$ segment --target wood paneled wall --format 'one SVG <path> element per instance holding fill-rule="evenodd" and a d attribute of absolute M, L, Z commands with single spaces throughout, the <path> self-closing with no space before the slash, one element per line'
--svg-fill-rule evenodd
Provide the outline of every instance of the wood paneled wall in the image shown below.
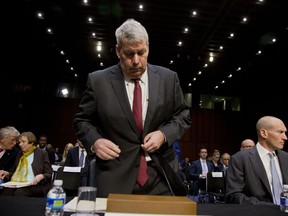
<path fill-rule="evenodd" d="M 70 142 L 75 143 L 76 139 L 74 130 L 72 126 L 72 122 L 78 107 L 79 100 L 73 99 L 56 98 L 52 100 L 41 99 L 43 100 L 27 102 L 20 105 L 14 101 L 6 107 L 6 111 L 0 113 L 1 126 L 12 125 L 16 127 L 20 131 L 31 131 L 38 135 L 41 133 L 47 134 L 48 138 L 48 142 L 59 148 L 62 151 L 66 143 Z M 218 148 L 221 152 L 227 152 L 232 154 L 239 150 L 240 142 L 242 138 L 247 138 L 243 135 L 247 131 L 254 133 L 254 122 L 251 124 L 253 129 L 247 128 L 247 126 L 243 127 L 242 121 L 241 112 L 206 109 L 191 109 L 192 125 L 184 134 L 180 141 L 180 145 L 182 154 L 182 158 L 187 157 L 191 159 L 198 159 L 199 148 L 204 147 L 208 149 L 208 153 Z"/>

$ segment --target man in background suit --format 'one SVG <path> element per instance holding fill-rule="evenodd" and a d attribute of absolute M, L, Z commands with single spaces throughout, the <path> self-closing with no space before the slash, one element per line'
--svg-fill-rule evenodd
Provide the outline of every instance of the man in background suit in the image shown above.
<path fill-rule="evenodd" d="M 83 145 L 80 140 L 76 140 L 79 145 L 69 150 L 65 162 L 64 166 L 68 166 L 77 167 L 81 166 L 81 175 L 80 186 L 87 186 L 88 184 L 88 176 L 89 160 L 87 156 L 87 153 Z M 82 151 L 83 153 L 82 165 L 80 165 L 81 155 Z"/>
<path fill-rule="evenodd" d="M 276 165 L 279 169 L 276 174 L 281 177 L 280 180 L 281 184 L 288 184 L 288 153 L 283 151 L 284 144 L 287 139 L 286 134 L 287 130 L 283 122 L 278 118 L 271 116 L 264 116 L 258 120 L 256 126 L 258 141 L 258 143 L 253 147 L 244 151 L 239 151 L 231 157 L 227 171 L 226 188 L 226 202 L 230 203 L 273 204 L 272 182 L 269 153 L 271 152 L 276 154 Z"/>
<path fill-rule="evenodd" d="M 47 141 L 47 136 L 43 134 L 39 136 L 39 141 L 38 139 L 39 145 L 38 143 L 39 148 L 43 149 L 41 150 L 45 150 L 47 151 L 50 163 L 52 166 L 55 162 L 55 154 L 54 150 L 53 150 L 49 148 L 48 148 L 47 144 L 48 146 Z"/>
<path fill-rule="evenodd" d="M 189 172 L 190 177 L 193 182 L 192 186 L 193 194 L 193 195 L 197 195 L 199 190 L 206 190 L 206 180 L 207 172 L 212 172 L 213 170 L 213 165 L 211 161 L 207 160 L 208 153 L 206 148 L 202 148 L 201 150 L 200 148 L 199 154 L 200 158 L 198 160 L 192 161 Z"/>
<path fill-rule="evenodd" d="M 74 122 L 77 137 L 84 145 L 87 151 L 93 150 L 97 156 L 96 169 L 96 179 L 98 196 L 107 197 L 109 193 L 164 195 L 180 194 L 185 196 L 184 191 L 177 191 L 184 187 L 179 172 L 179 164 L 172 146 L 174 141 L 181 138 L 185 131 L 191 124 L 189 108 L 186 103 L 180 85 L 177 73 L 166 68 L 147 63 L 149 51 L 149 43 L 147 31 L 139 22 L 129 18 L 115 32 L 117 44 L 116 53 L 121 62 L 111 67 L 88 74 L 87 87 L 80 103 L 79 110 L 75 117 Z M 138 80 L 141 87 L 142 104 L 142 123 L 136 124 L 133 114 L 134 80 Z M 143 184 L 136 181 L 141 157 L 145 152 L 146 160 L 147 168 L 148 180 Z M 167 177 L 171 181 L 166 181 Z"/>
<path fill-rule="evenodd" d="M 20 134 L 18 130 L 14 127 L 8 126 L 0 129 L 0 180 L 1 182 L 3 171 L 3 170 L 10 171 L 14 164 L 17 156 L 20 152 L 20 149 L 18 145 L 17 146 L 18 137 Z"/>

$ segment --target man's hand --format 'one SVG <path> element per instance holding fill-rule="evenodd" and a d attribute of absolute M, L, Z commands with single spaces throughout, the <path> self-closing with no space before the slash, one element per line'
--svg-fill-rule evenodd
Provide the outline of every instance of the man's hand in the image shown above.
<path fill-rule="evenodd" d="M 163 133 L 159 130 L 152 132 L 146 135 L 144 139 L 144 143 L 140 146 L 144 149 L 143 150 L 149 153 L 152 153 L 156 151 L 161 147 L 165 140 L 165 137 Z"/>
<path fill-rule="evenodd" d="M 95 142 L 92 147 L 93 150 L 98 157 L 104 160 L 113 160 L 119 157 L 119 155 L 121 152 L 120 148 L 117 145 L 110 141 L 111 140 L 101 138 L 96 141 Z"/>

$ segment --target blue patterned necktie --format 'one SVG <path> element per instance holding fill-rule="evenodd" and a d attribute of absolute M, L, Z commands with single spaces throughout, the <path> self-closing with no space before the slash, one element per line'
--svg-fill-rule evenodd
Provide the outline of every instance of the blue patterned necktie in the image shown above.
<path fill-rule="evenodd" d="M 79 162 L 79 166 L 82 167 L 83 167 L 84 159 L 84 149 L 82 149 L 81 152 Z"/>
<path fill-rule="evenodd" d="M 282 185 L 281 187 L 280 179 L 277 172 L 274 159 L 275 154 L 271 152 L 269 153 L 270 161 L 270 166 L 272 178 L 273 199 L 274 203 L 275 204 L 279 205 L 280 203 L 280 194 L 282 190 Z"/>

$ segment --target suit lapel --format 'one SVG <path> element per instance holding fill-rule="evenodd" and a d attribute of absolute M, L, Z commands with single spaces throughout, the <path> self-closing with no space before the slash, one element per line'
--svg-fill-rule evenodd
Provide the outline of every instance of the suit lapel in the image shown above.
<path fill-rule="evenodd" d="M 260 181 L 262 181 L 264 186 L 265 186 L 266 190 L 269 191 L 269 192 L 272 197 L 272 193 L 270 187 L 270 186 L 266 172 L 266 171 L 263 164 L 258 152 L 257 151 L 256 147 L 249 151 L 249 158 L 251 162 L 251 166 L 253 166 L 257 176 L 259 176 Z"/>
<path fill-rule="evenodd" d="M 147 72 L 148 72 L 149 91 L 149 98 L 146 116 L 145 118 L 145 122 L 143 130 L 143 134 L 147 134 L 148 130 L 149 130 L 149 126 L 151 123 L 153 119 L 154 113 L 156 109 L 157 104 L 157 100 L 159 88 L 159 75 L 157 74 L 157 70 L 155 70 L 155 68 L 148 64 L 147 66 L 148 68 Z"/>
<path fill-rule="evenodd" d="M 112 86 L 114 90 L 114 93 L 117 95 L 118 101 L 124 114 L 129 122 L 131 126 L 131 127 L 135 132 L 135 133 L 139 134 L 136 124 L 134 120 L 133 113 L 132 113 L 125 86 L 124 77 L 121 70 L 120 64 L 119 64 L 115 67 L 115 70 L 112 70 L 110 74 L 111 75 L 110 78 Z"/>
<path fill-rule="evenodd" d="M 288 182 L 288 175 L 286 171 L 287 169 L 288 171 L 288 165 L 287 163 L 288 159 L 287 154 L 285 158 L 285 154 L 284 156 L 283 152 L 279 151 L 276 150 L 275 152 L 278 158 L 281 171 L 282 172 L 282 176 L 283 184 L 287 184 Z"/>

